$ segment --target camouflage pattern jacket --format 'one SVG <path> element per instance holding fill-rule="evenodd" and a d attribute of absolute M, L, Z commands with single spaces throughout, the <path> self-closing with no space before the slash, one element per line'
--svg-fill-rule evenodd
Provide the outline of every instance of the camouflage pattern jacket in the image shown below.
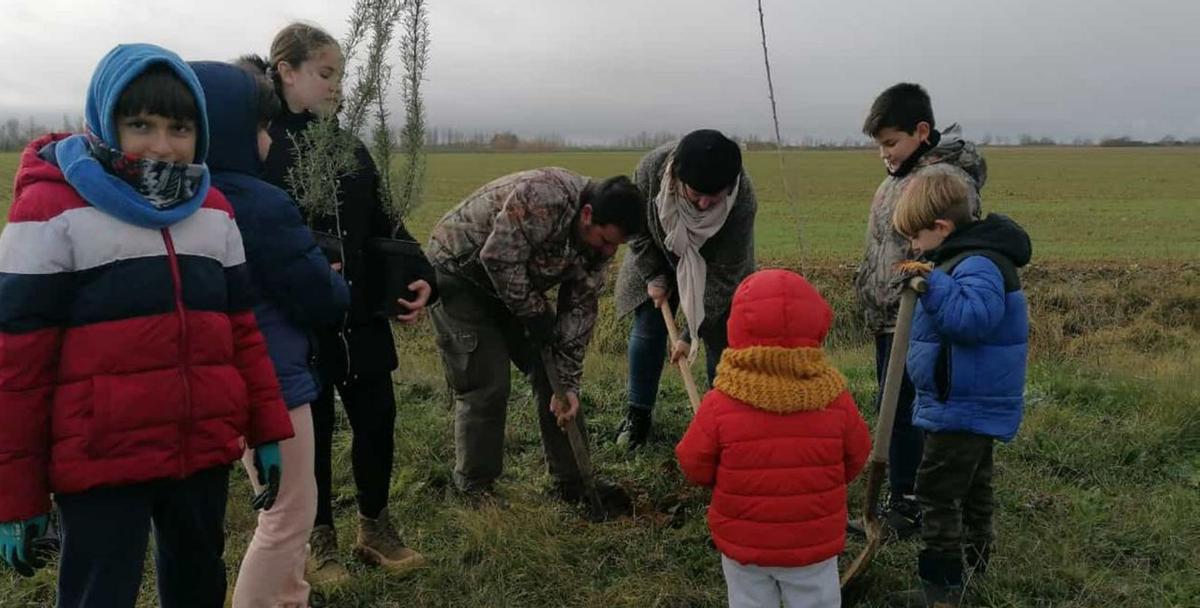
<path fill-rule="evenodd" d="M 672 156 L 677 142 L 658 147 L 642 158 L 635 171 L 635 183 L 647 200 L 647 229 L 645 233 L 631 238 L 615 286 L 615 305 L 618 316 L 626 316 L 648 299 L 646 283 L 658 276 L 667 276 L 672 292 L 676 291 L 675 265 L 679 258 L 664 245 L 665 235 L 658 214 L 657 200 L 668 158 Z M 699 249 L 708 266 L 704 297 L 705 321 L 699 332 L 706 333 L 712 323 L 723 323 L 730 306 L 733 294 L 739 284 L 755 270 L 754 228 L 757 209 L 757 199 L 751 179 L 743 168 L 740 178 L 737 197 L 723 227 Z"/>
<path fill-rule="evenodd" d="M 980 191 L 986 182 L 987 174 L 986 162 L 973 143 L 963 140 L 959 126 L 955 123 L 942 132 L 940 142 L 919 160 L 916 167 L 905 176 L 885 178 L 875 193 L 871 206 L 866 235 L 865 254 L 857 269 L 854 280 L 855 293 L 868 330 L 875 334 L 893 332 L 897 316 L 900 286 L 894 266 L 901 261 L 912 258 L 913 254 L 908 240 L 893 228 L 893 214 L 903 189 L 909 179 L 934 166 L 943 166 L 947 170 L 970 179 L 975 187 L 971 201 L 973 214 L 977 219 L 981 213 Z"/>
<path fill-rule="evenodd" d="M 596 257 L 575 241 L 575 222 L 581 206 L 580 196 L 590 179 L 564 169 L 553 167 L 521 172 L 498 178 L 477 190 L 449 212 L 434 226 L 426 252 L 431 262 L 439 271 L 463 278 L 499 300 L 526 326 L 535 318 L 548 312 L 556 314 L 554 346 L 560 380 L 566 389 L 579 391 L 583 361 L 597 317 L 599 296 L 609 259 Z M 557 305 L 552 304 L 544 293 L 558 286 Z"/>

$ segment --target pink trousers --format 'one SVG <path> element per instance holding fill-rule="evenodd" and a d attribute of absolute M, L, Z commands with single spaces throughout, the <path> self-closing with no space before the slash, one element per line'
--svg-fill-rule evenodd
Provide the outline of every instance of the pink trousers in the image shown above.
<path fill-rule="evenodd" d="M 233 594 L 232 604 L 233 608 L 307 608 L 310 586 L 304 579 L 308 542 L 317 510 L 317 490 L 314 472 L 314 433 L 310 406 L 306 404 L 289 411 L 295 436 L 280 443 L 282 474 L 279 492 L 273 507 L 268 511 L 260 511 L 255 532 L 242 561 Z M 247 450 L 242 460 L 256 492 L 262 490 L 255 471 L 253 450 Z"/>

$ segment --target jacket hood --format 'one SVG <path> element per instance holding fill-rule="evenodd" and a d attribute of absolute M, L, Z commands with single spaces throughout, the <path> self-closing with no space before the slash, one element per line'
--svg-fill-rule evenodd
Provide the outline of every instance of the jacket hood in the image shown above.
<path fill-rule="evenodd" d="M 816 289 L 798 274 L 780 269 L 769 269 L 753 273 L 740 284 L 733 297 L 728 325 L 728 348 L 739 349 L 755 346 L 768 346 L 788 348 L 807 347 L 819 347 L 830 329 L 833 318 L 832 309 Z"/>
<path fill-rule="evenodd" d="M 1000 214 L 992 213 L 985 218 L 956 230 L 937 248 L 930 252 L 929 259 L 937 264 L 964 252 L 983 250 L 996 252 L 1006 257 L 1017 267 L 1022 267 L 1030 262 L 1032 251 L 1030 237 L 1021 227 L 1008 217 Z"/>
<path fill-rule="evenodd" d="M 196 61 L 189 64 L 194 71 L 208 101 L 208 114 L 211 158 L 207 164 L 212 171 L 229 171 L 259 176 L 263 171 L 263 162 L 258 156 L 257 137 L 258 130 L 257 93 L 257 83 L 249 72 L 227 63 L 210 61 Z"/>
<path fill-rule="evenodd" d="M 121 95 L 130 83 L 153 65 L 162 64 L 168 66 L 188 88 L 194 96 L 198 114 L 196 118 L 197 139 L 194 163 L 203 165 L 208 155 L 209 140 L 206 99 L 200 84 L 191 68 L 177 54 L 155 45 L 138 43 L 118 45 L 102 58 L 94 71 L 88 88 L 85 111 L 85 119 L 88 127 L 110 147 L 120 149 L 114 113 Z"/>
<path fill-rule="evenodd" d="M 973 178 L 977 192 L 982 189 L 987 179 L 987 169 L 986 162 L 973 143 L 963 139 L 960 127 L 956 122 L 940 132 L 940 139 L 935 147 L 924 155 L 919 162 L 919 166 L 925 166 L 945 162 L 960 168 Z"/>

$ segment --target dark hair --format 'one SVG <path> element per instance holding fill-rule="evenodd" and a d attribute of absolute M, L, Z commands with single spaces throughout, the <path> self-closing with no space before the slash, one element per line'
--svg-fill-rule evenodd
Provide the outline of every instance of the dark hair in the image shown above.
<path fill-rule="evenodd" d="M 627 176 L 614 176 L 598 182 L 592 180 L 585 188 L 581 197 L 583 203 L 591 206 L 592 212 L 591 223 L 599 225 L 617 225 L 627 238 L 644 232 L 646 224 L 646 201 L 642 193 Z"/>
<path fill-rule="evenodd" d="M 121 93 L 114 110 L 114 117 L 125 117 L 136 116 L 144 112 L 178 120 L 198 121 L 199 114 L 194 94 L 185 83 L 167 63 L 157 63 L 152 65 L 131 81 Z"/>
<path fill-rule="evenodd" d="M 862 129 L 864 134 L 873 137 L 886 128 L 893 128 L 912 135 L 920 122 L 927 122 L 931 129 L 936 127 L 930 96 L 920 85 L 913 83 L 898 83 L 885 90 L 874 100 Z"/>
<path fill-rule="evenodd" d="M 264 70 L 266 63 L 262 58 L 256 55 L 245 55 L 234 61 L 235 65 L 250 74 L 255 83 L 256 109 L 256 117 L 259 128 L 266 128 L 269 124 L 282 110 L 282 103 L 273 84 L 265 75 Z"/>
<path fill-rule="evenodd" d="M 737 182 L 742 170 L 742 158 L 739 146 L 720 132 L 712 129 L 702 129 L 690 132 L 680 140 L 675 149 L 672 170 L 675 178 L 697 191 L 707 195 L 718 194 L 731 187 Z"/>

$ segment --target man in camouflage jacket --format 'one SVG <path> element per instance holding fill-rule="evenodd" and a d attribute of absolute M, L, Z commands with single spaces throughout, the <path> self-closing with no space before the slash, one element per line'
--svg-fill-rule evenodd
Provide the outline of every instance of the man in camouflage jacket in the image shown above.
<path fill-rule="evenodd" d="M 543 168 L 505 176 L 486 184 L 445 215 L 434 227 L 427 252 L 436 271 L 441 300 L 431 311 L 447 379 L 455 398 L 455 484 L 469 494 L 488 494 L 502 470 L 504 427 L 510 387 L 509 360 L 528 376 L 533 389 L 548 467 L 561 496 L 569 501 L 578 498 L 583 490 L 568 440 L 556 425 L 577 415 L 583 360 L 597 317 L 599 297 L 608 263 L 621 243 L 644 230 L 644 198 L 626 176 L 595 181 L 561 168 Z M 540 352 L 548 347 L 557 362 L 557 375 L 570 403 L 562 404 L 553 395 Z M 556 298 L 546 293 L 557 287 Z"/>

